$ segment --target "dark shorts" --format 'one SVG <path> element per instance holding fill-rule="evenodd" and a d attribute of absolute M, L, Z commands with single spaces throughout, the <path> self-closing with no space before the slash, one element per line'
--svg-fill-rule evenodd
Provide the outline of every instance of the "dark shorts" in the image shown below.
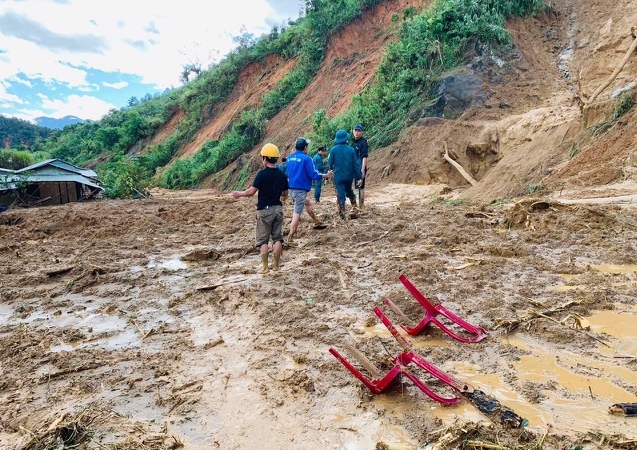
<path fill-rule="evenodd" d="M 283 207 L 279 205 L 276 205 L 257 211 L 256 218 L 256 246 L 260 246 L 269 243 L 271 237 L 273 242 L 283 241 L 283 221 L 284 217 L 283 212 Z"/>

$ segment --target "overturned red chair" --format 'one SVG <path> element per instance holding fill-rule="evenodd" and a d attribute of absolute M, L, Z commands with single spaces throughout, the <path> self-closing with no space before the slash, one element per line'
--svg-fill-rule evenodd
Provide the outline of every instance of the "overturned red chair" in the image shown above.
<path fill-rule="evenodd" d="M 479 342 L 487 336 L 488 330 L 473 325 L 465 321 L 449 310 L 440 304 L 433 304 L 402 274 L 399 279 L 411 294 L 425 310 L 425 316 L 414 326 L 400 325 L 410 335 L 417 335 L 423 332 L 430 323 L 436 325 L 445 333 L 456 340 L 465 343 L 472 343 Z M 389 299 L 385 299 L 384 303 L 389 307 L 406 322 L 410 320 L 402 311 L 402 310 Z M 451 327 L 455 325 L 462 330 L 455 332 Z M 447 320 L 447 324 L 443 323 L 443 318 Z"/>
<path fill-rule="evenodd" d="M 403 375 L 407 378 L 430 398 L 442 404 L 453 405 L 461 401 L 461 397 L 445 397 L 435 392 L 424 383 L 408 366 L 413 364 L 449 386 L 460 393 L 473 391 L 472 387 L 457 380 L 420 356 L 411 351 L 409 343 L 401 336 L 393 325 L 380 309 L 376 307 L 374 312 L 388 329 L 404 350 L 391 360 L 393 365 L 385 374 L 354 347 L 348 346 L 348 350 L 370 374 L 371 378 L 367 377 L 342 356 L 335 348 L 329 348 L 330 353 L 338 359 L 350 372 L 375 394 L 383 392 L 398 375 Z"/>

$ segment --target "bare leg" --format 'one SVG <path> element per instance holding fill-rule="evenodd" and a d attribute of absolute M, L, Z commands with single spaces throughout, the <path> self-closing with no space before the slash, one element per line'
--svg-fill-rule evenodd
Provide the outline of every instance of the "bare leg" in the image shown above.
<path fill-rule="evenodd" d="M 300 214 L 294 213 L 293 212 L 293 217 L 291 222 L 290 229 L 287 242 L 289 243 L 293 241 L 293 238 L 296 232 L 300 222 Z"/>
<path fill-rule="evenodd" d="M 260 246 L 260 253 L 262 264 L 262 268 L 258 273 L 262 274 L 266 274 L 269 272 L 268 263 L 269 249 L 268 244 L 264 244 Z"/>
<path fill-rule="evenodd" d="M 308 214 L 312 219 L 315 225 L 320 225 L 322 222 L 318 219 L 313 210 L 310 200 L 306 199 L 305 205 L 305 209 Z"/>
<path fill-rule="evenodd" d="M 282 254 L 283 250 L 282 241 L 278 241 L 273 244 L 273 257 L 274 259 L 273 270 L 279 270 L 280 268 L 280 258 Z"/>

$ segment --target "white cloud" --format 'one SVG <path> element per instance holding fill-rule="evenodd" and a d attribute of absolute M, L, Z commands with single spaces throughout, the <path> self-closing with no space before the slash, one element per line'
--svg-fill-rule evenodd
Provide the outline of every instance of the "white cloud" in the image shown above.
<path fill-rule="evenodd" d="M 6 87 L 4 82 L 0 82 L 0 101 L 2 101 L 2 105 L 21 104 L 25 103 L 20 97 L 16 95 L 10 94 L 6 91 Z"/>
<path fill-rule="evenodd" d="M 240 35 L 242 26 L 257 36 L 270 31 L 265 18 L 283 21 L 284 17 L 278 15 L 265 0 L 255 0 L 223 4 L 223 11 L 209 11 L 197 0 L 162 1 L 154 0 L 112 0 L 108 2 L 88 2 L 84 0 L 72 0 L 66 3 L 34 0 L 20 1 L 5 0 L 0 7 L 0 13 L 10 5 L 10 11 L 5 12 L 13 24 L 19 16 L 24 19 L 20 29 L 10 30 L 15 37 L 9 36 L 3 45 L 9 48 L 8 57 L 13 68 L 21 68 L 31 77 L 40 74 L 44 79 L 55 78 L 79 87 L 86 81 L 68 69 L 68 64 L 105 71 L 140 74 L 143 83 L 156 84 L 159 89 L 178 85 L 181 66 L 193 62 L 200 62 L 206 67 L 213 61 L 217 51 L 223 55 L 234 47 L 231 36 Z M 4 77 L 10 75 L 5 67 L 0 74 Z M 94 46 L 85 45 L 93 41 Z"/>
<path fill-rule="evenodd" d="M 22 84 L 27 87 L 32 87 L 32 82 L 31 84 L 30 80 L 25 80 L 21 79 L 18 77 L 11 77 L 9 81 L 17 83 Z"/>
<path fill-rule="evenodd" d="M 0 79 L 25 83 L 25 78 L 68 88 L 78 92 L 90 92 L 94 95 L 69 97 L 69 104 L 80 99 L 96 103 L 104 92 L 98 92 L 100 85 L 120 90 L 126 87 L 126 82 L 100 81 L 90 78 L 92 71 L 96 70 L 109 74 L 117 73 L 136 76 L 144 86 L 153 86 L 158 91 L 181 85 L 180 78 L 183 66 L 193 63 L 201 65 L 204 69 L 218 60 L 235 46 L 231 36 L 238 36 L 245 30 L 257 37 L 270 31 L 272 24 L 284 24 L 290 16 L 290 9 L 297 11 L 300 2 L 286 1 L 285 9 L 275 1 L 277 11 L 265 0 L 247 0 L 207 6 L 197 0 L 112 0 L 105 2 L 78 0 L 57 1 L 47 0 L 0 0 Z M 44 110 L 62 106 L 63 102 L 51 102 Z M 76 111 L 69 114 L 84 118 L 96 118 L 81 115 Z M 109 102 L 102 100 L 102 107 L 114 107 Z M 55 116 L 64 116 L 65 112 L 60 111 Z M 24 74 L 20 80 L 15 79 L 18 74 Z M 7 100 L 3 95 L 0 88 L 0 99 Z M 149 92 L 147 88 L 139 96 Z"/>
<path fill-rule="evenodd" d="M 103 85 L 103 86 L 115 89 L 122 89 L 128 86 L 130 84 L 126 82 L 110 83 L 105 82 L 101 84 Z"/>
<path fill-rule="evenodd" d="M 21 73 L 25 76 L 31 79 L 40 79 L 45 82 L 51 82 L 55 80 L 67 84 L 72 88 L 88 85 L 85 71 L 69 65 L 71 58 L 64 58 L 69 62 L 64 63 L 63 56 L 52 53 L 43 48 L 39 48 L 33 43 L 13 38 L 8 38 L 1 44 L 11 49 L 7 54 L 9 62 L 0 62 L 0 76 L 3 79 L 15 79 L 16 75 Z M 79 65 L 78 60 L 74 63 Z"/>
<path fill-rule="evenodd" d="M 118 107 L 93 96 L 77 95 L 74 94 L 69 96 L 66 102 L 56 100 L 44 99 L 42 103 L 42 109 L 46 112 L 40 115 L 55 117 L 62 117 L 67 115 L 71 115 L 90 120 L 99 120 L 111 109 L 115 109 Z M 55 114 L 51 114 L 51 111 L 55 111 Z"/>

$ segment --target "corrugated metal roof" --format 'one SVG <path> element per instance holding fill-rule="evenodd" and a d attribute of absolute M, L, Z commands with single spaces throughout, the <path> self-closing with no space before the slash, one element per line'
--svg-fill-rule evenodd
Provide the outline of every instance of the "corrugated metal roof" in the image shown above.
<path fill-rule="evenodd" d="M 76 182 L 90 186 L 95 188 L 104 189 L 97 184 L 92 180 L 88 178 L 78 174 L 65 174 L 62 176 L 57 175 L 37 174 L 33 174 L 25 178 L 27 183 L 54 182 Z"/>
<path fill-rule="evenodd" d="M 40 176 L 36 175 L 27 177 L 26 178 L 22 177 L 4 180 L 0 177 L 0 191 L 17 189 L 24 183 L 59 182 L 77 182 L 98 189 L 103 190 L 103 188 L 91 180 L 78 174 L 68 174 L 63 177 L 54 177 Z"/>
<path fill-rule="evenodd" d="M 55 182 L 75 182 L 99 189 L 103 189 L 98 183 L 95 172 L 89 169 L 82 169 L 57 159 L 51 159 L 14 171 L 4 169 L 0 176 L 0 191 L 18 189 L 21 184 L 28 183 Z"/>
<path fill-rule="evenodd" d="M 64 161 L 57 159 L 49 159 L 15 171 L 16 173 L 20 173 L 28 171 L 37 170 L 43 167 L 49 166 L 53 166 L 64 170 L 72 172 L 77 173 L 85 177 L 92 178 L 97 178 L 97 174 L 92 170 L 78 167 Z"/>

